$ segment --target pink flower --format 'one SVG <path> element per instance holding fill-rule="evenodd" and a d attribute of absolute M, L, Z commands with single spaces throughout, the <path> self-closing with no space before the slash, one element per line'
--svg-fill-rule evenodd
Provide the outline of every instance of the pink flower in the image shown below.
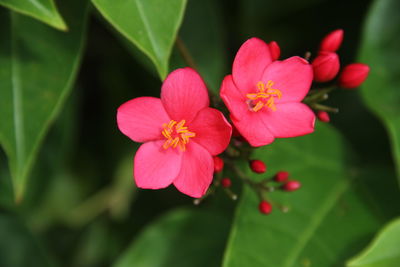
<path fill-rule="evenodd" d="M 178 190 L 192 197 L 201 197 L 207 190 L 213 178 L 214 164 L 212 156 L 223 152 L 229 143 L 232 129 L 221 112 L 209 107 L 209 99 L 206 87 L 200 76 L 193 70 L 189 68 L 175 70 L 167 77 L 162 86 L 160 99 L 152 97 L 141 97 L 130 100 L 119 107 L 117 114 L 117 121 L 119 130 L 135 142 L 143 142 L 136 154 L 134 160 L 134 177 L 138 187 L 148 189 L 157 189 L 164 188 L 173 183 Z"/>
<path fill-rule="evenodd" d="M 299 57 L 292 57 L 283 61 L 272 61 L 268 44 L 257 38 L 252 38 L 245 42 L 239 50 L 234 60 L 232 74 L 225 77 L 221 87 L 221 97 L 230 111 L 231 118 L 235 126 L 242 135 L 253 146 L 262 146 L 273 142 L 275 138 L 294 137 L 311 133 L 314 129 L 315 115 L 309 107 L 301 102 L 308 92 L 313 78 L 313 70 L 306 60 Z"/>

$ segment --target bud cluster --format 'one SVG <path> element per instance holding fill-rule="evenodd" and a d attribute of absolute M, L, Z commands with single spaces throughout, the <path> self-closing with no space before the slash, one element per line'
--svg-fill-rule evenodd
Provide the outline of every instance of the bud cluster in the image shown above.
<path fill-rule="evenodd" d="M 313 72 L 314 76 L 313 81 L 316 83 L 332 83 L 328 86 L 323 88 L 317 87 L 319 88 L 310 91 L 304 102 L 310 106 L 316 113 L 317 118 L 322 122 L 330 122 L 330 117 L 328 112 L 338 112 L 338 109 L 323 105 L 322 106 L 319 102 L 326 100 L 329 96 L 328 94 L 333 90 L 337 88 L 349 89 L 353 89 L 358 87 L 367 79 L 370 69 L 368 65 L 360 63 L 354 63 L 347 65 L 341 69 L 341 65 L 339 56 L 337 52 L 341 46 L 343 41 L 344 32 L 342 29 L 338 29 L 331 32 L 324 37 L 321 42 L 316 56 L 312 61 Z"/>
<path fill-rule="evenodd" d="M 339 88 L 352 89 L 361 85 L 367 78 L 369 71 L 369 67 L 361 63 L 353 63 L 342 67 L 338 51 L 342 45 L 344 33 L 343 29 L 338 29 L 326 35 L 321 41 L 316 54 L 309 65 L 308 63 L 312 53 L 307 52 L 303 59 L 299 57 L 293 57 L 286 60 L 280 61 L 281 50 L 277 42 L 273 41 L 267 44 L 258 38 L 253 38 L 247 41 L 238 52 L 236 66 L 236 70 L 247 70 L 250 63 L 254 60 L 253 51 L 258 51 L 255 55 L 259 56 L 259 51 L 263 51 L 269 64 L 266 68 L 273 69 L 277 66 L 288 64 L 289 68 L 300 68 L 294 66 L 307 66 L 305 71 L 294 74 L 290 72 L 287 77 L 300 75 L 302 80 L 307 80 L 308 94 L 301 102 L 308 105 L 315 112 L 315 116 L 310 116 L 310 124 L 314 125 L 315 118 L 322 122 L 327 123 L 331 121 L 329 112 L 338 112 L 338 109 L 321 104 L 321 102 L 327 100 L 332 91 Z M 255 179 L 240 170 L 237 164 L 237 160 L 248 162 L 249 170 L 259 177 L 266 174 L 268 167 L 263 160 L 252 158 L 251 147 L 266 145 L 272 142 L 268 138 L 264 138 L 262 131 L 250 131 L 252 127 L 248 127 L 246 118 L 239 119 L 234 116 L 236 102 L 243 101 L 243 97 L 236 99 L 236 95 L 231 92 L 232 88 L 242 91 L 247 88 L 240 90 L 234 82 L 235 74 L 226 76 L 221 87 L 221 96 L 231 114 L 232 126 L 232 138 L 226 151 L 220 156 L 213 156 L 214 180 L 212 185 L 204 196 L 195 200 L 196 205 L 208 195 L 213 193 L 217 188 L 221 189 L 233 200 L 237 200 L 237 195 L 231 190 L 235 183 L 224 172 L 224 167 L 228 168 L 230 173 L 239 179 L 256 193 L 259 199 L 258 209 L 261 214 L 270 214 L 274 208 L 278 208 L 284 212 L 288 211 L 288 208 L 271 200 L 271 193 L 276 191 L 285 192 L 293 192 L 299 190 L 302 185 L 298 180 L 291 179 L 289 172 L 282 170 L 273 175 Z M 282 93 L 279 87 L 272 87 L 274 83 L 270 83 L 258 85 L 257 91 L 245 95 L 246 104 L 251 112 L 245 113 L 246 116 L 250 116 L 264 108 L 274 110 L 274 101 L 280 99 Z M 301 134 L 310 130 L 305 126 Z M 291 136 L 299 136 L 296 131 Z M 260 136 L 254 136 L 261 132 Z M 274 136 L 275 139 L 281 136 Z"/>

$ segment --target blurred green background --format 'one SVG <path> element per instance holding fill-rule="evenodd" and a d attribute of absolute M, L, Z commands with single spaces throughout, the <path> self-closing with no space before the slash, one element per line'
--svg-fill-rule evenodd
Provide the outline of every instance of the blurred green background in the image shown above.
<path fill-rule="evenodd" d="M 380 229 L 399 214 L 399 196 L 396 172 L 400 148 L 397 139 L 400 129 L 400 63 L 400 6 L 397 0 L 336 0 L 275 1 L 267 0 L 168 0 L 68 1 L 56 1 L 60 16 L 51 1 L 31 0 L 38 5 L 49 9 L 44 14 L 28 5 L 20 7 L 12 1 L 0 0 L 0 18 L 3 43 L 0 47 L 0 141 L 4 149 L 0 151 L 0 266 L 10 267 L 47 266 L 278 266 L 343 266 L 369 244 Z M 339 27 L 345 30 L 344 42 L 339 51 L 341 65 L 360 61 L 371 66 L 371 76 L 360 90 L 337 90 L 326 103 L 339 108 L 340 112 L 331 116 L 332 120 L 330 127 L 318 122 L 316 133 L 310 136 L 279 141 L 270 146 L 256 151 L 254 157 L 265 160 L 271 172 L 286 168 L 304 184 L 301 192 L 288 196 L 277 192 L 275 200 L 292 207 L 287 215 L 277 209 L 269 218 L 258 214 L 255 194 L 242 187 L 232 173 L 227 171 L 223 174 L 232 178 L 239 202 L 230 201 L 221 189 L 198 206 L 193 206 L 193 200 L 172 188 L 154 191 L 137 189 L 132 178 L 133 157 L 138 146 L 118 131 L 116 124 L 116 109 L 125 101 L 141 96 L 159 96 L 163 76 L 169 71 L 186 65 L 174 43 L 176 35 L 184 42 L 211 91 L 217 93 L 223 77 L 231 72 L 231 64 L 240 45 L 250 37 L 258 37 L 268 42 L 275 40 L 280 44 L 283 58 L 316 51 L 320 41 L 326 34 Z M 392 240 L 375 256 L 367 253 L 369 261 L 353 260 L 347 266 L 400 266 L 400 252 L 391 248 L 400 245 L 400 232 L 389 235 Z M 136 8 L 156 29 L 156 37 L 170 42 L 160 43 L 160 53 L 152 53 L 136 29 L 147 31 L 137 23 Z M 18 154 L 18 131 L 12 134 L 10 128 L 17 127 L 15 107 L 20 105 L 27 124 L 24 129 L 26 153 Z M 16 137 L 17 142 L 15 156 L 12 148 L 13 144 L 8 136 Z M 21 102 L 14 102 L 19 93 L 24 95 Z M 65 32 L 50 27 L 62 29 L 66 24 L 69 30 Z M 240 163 L 247 172 L 246 163 Z"/>

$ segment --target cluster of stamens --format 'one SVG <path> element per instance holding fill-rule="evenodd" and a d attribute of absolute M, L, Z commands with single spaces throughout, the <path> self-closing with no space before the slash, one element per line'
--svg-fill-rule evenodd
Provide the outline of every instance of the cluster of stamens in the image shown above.
<path fill-rule="evenodd" d="M 174 148 L 179 147 L 180 151 L 185 151 L 186 149 L 186 145 L 189 141 L 189 138 L 194 137 L 195 137 L 195 133 L 189 131 L 187 126 L 184 126 L 186 122 L 185 120 L 181 120 L 179 123 L 173 120 L 171 120 L 168 124 L 164 122 L 163 126 L 162 135 L 167 139 L 164 143 L 162 148 L 167 149 L 170 147 Z"/>
<path fill-rule="evenodd" d="M 276 111 L 275 100 L 276 96 L 279 100 L 282 96 L 282 92 L 280 90 L 272 88 L 272 87 L 274 83 L 271 81 L 269 81 L 265 84 L 261 81 L 257 83 L 257 92 L 255 93 L 250 93 L 246 95 L 248 99 L 247 102 L 249 106 L 250 110 L 256 112 L 260 110 L 264 107 L 270 108 L 272 111 Z"/>

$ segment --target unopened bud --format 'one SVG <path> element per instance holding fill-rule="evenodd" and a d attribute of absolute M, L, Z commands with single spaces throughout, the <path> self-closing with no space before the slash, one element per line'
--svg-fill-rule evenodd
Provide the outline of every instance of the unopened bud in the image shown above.
<path fill-rule="evenodd" d="M 224 162 L 220 157 L 216 156 L 213 157 L 214 163 L 214 172 L 217 173 L 221 172 L 223 170 L 224 166 Z"/>
<path fill-rule="evenodd" d="M 355 88 L 359 86 L 365 81 L 368 76 L 370 69 L 368 65 L 360 63 L 354 63 L 348 65 L 344 67 L 339 77 L 339 86 L 341 87 L 350 89 Z"/>
<path fill-rule="evenodd" d="M 320 52 L 318 56 L 313 60 L 312 64 L 314 75 L 314 81 L 319 82 L 326 82 L 332 80 L 336 76 L 339 71 L 340 65 L 339 58 L 337 54 L 333 52 Z"/>
<path fill-rule="evenodd" d="M 266 166 L 264 162 L 260 160 L 251 160 L 250 163 L 250 167 L 252 171 L 256 173 L 261 174 L 266 172 Z"/>
<path fill-rule="evenodd" d="M 289 181 L 282 186 L 282 189 L 285 191 L 294 191 L 298 190 L 301 186 L 301 183 L 299 181 L 293 180 L 291 181 Z"/>
<path fill-rule="evenodd" d="M 268 202 L 264 200 L 262 200 L 259 204 L 259 211 L 263 214 L 267 215 L 272 212 L 272 205 Z"/>
<path fill-rule="evenodd" d="M 227 188 L 231 186 L 231 180 L 228 178 L 223 178 L 221 181 L 221 183 L 222 187 Z"/>
<path fill-rule="evenodd" d="M 272 40 L 269 44 L 269 47 L 271 55 L 272 61 L 273 61 L 277 60 L 280 56 L 280 48 L 277 42 L 273 41 Z"/>
<path fill-rule="evenodd" d="M 321 51 L 336 52 L 339 48 L 340 47 L 343 40 L 343 36 L 344 32 L 342 29 L 338 29 L 336 30 L 335 30 L 326 35 L 321 42 L 319 50 Z"/>
<path fill-rule="evenodd" d="M 328 113 L 325 111 L 318 111 L 317 113 L 317 117 L 320 121 L 324 122 L 328 122 L 330 121 L 330 117 Z"/>
<path fill-rule="evenodd" d="M 274 178 L 275 181 L 280 183 L 285 182 L 287 181 L 289 177 L 289 173 L 285 171 L 281 171 L 277 172 Z"/>

